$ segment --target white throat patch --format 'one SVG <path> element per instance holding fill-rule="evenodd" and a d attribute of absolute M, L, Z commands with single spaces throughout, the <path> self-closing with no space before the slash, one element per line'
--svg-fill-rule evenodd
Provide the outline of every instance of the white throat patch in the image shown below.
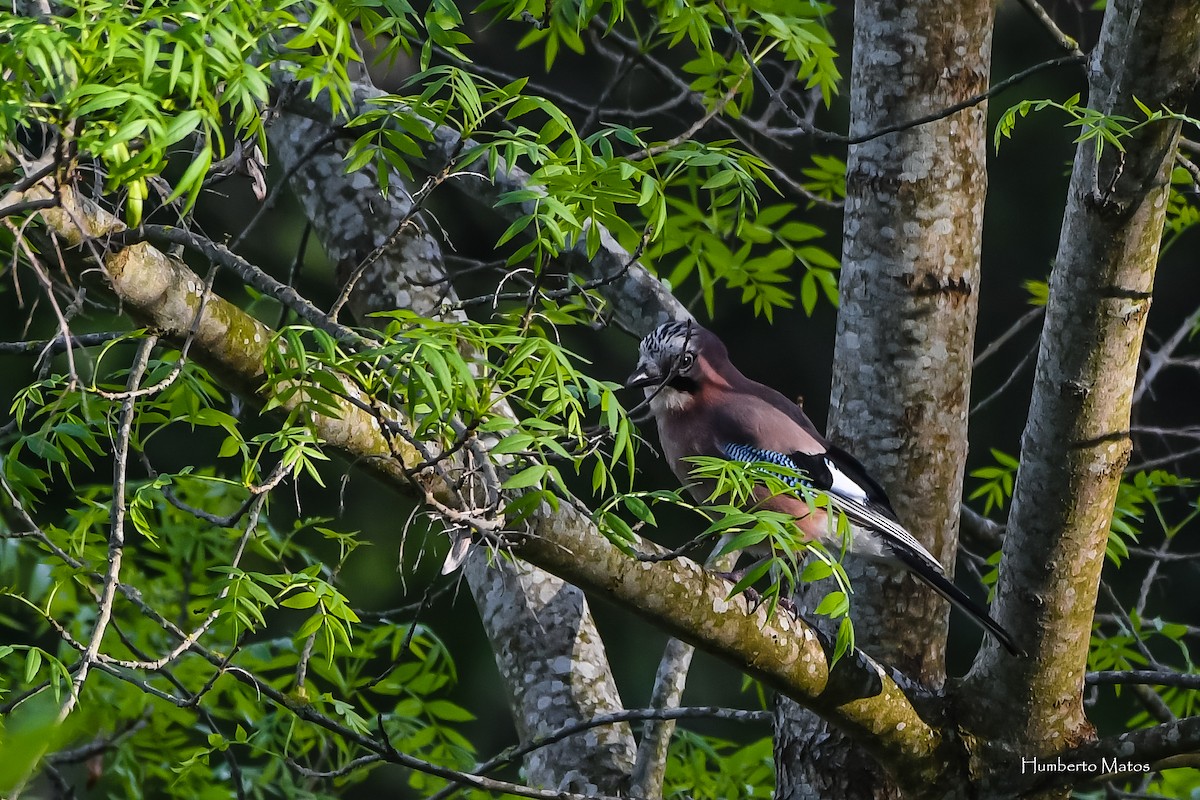
<path fill-rule="evenodd" d="M 684 410 L 694 399 L 692 395 L 679 391 L 668 386 L 663 386 L 659 392 L 650 400 L 650 407 L 653 414 L 658 415 L 664 412 L 678 412 Z M 645 390 L 648 396 L 654 393 L 659 387 L 649 387 Z"/>

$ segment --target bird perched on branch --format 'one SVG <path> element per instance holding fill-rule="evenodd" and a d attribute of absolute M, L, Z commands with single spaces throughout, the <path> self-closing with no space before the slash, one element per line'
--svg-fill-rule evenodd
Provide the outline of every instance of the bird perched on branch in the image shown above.
<path fill-rule="evenodd" d="M 708 456 L 743 462 L 769 462 L 803 474 L 808 489 L 827 495 L 829 507 L 844 515 L 851 529 L 850 552 L 900 565 L 965 612 L 1014 655 L 1024 655 L 1013 639 L 984 609 L 950 581 L 939 561 L 900 523 L 883 489 L 852 455 L 828 442 L 798 406 L 776 391 L 744 376 L 730 361 L 724 344 L 712 333 L 690 321 L 664 323 L 642 340 L 637 368 L 625 383 L 630 388 L 644 388 L 651 413 L 656 419 L 663 452 L 675 474 L 701 502 L 712 492 L 691 476 L 689 457 Z M 805 537 L 840 544 L 826 509 L 809 507 L 801 493 L 770 495 L 763 491 L 758 507 L 790 514 Z"/>

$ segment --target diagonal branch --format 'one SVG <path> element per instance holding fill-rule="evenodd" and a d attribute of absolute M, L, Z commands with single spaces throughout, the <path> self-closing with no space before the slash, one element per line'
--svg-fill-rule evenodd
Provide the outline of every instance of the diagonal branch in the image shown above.
<path fill-rule="evenodd" d="M 677 637 L 693 643 L 820 713 L 866 746 L 878 759 L 917 782 L 932 780 L 944 766 L 943 748 L 953 746 L 953 741 L 924 718 L 934 711 L 935 701 L 859 651 L 847 654 L 832 669 L 827 661 L 833 645 L 803 621 L 782 614 L 771 620 L 764 609 L 751 609 L 743 597 L 727 599 L 728 583 L 685 559 L 652 564 L 632 560 L 602 536 L 572 503 L 562 503 L 556 513 L 544 508 L 532 521 L 531 534 L 512 548 L 516 555 L 585 589 L 617 602 Z M 168 336 L 183 338 L 191 327 L 204 292 L 202 284 L 187 266 L 142 242 L 105 255 L 103 265 L 113 290 L 129 310 Z M 194 328 L 196 356 L 233 390 L 264 400 L 263 364 L 272 332 L 230 303 L 213 295 Z M 423 459 L 415 447 L 399 439 L 388 442 L 366 404 L 342 403 L 340 418 L 317 416 L 311 420 L 323 442 L 371 468 L 394 487 L 423 496 L 425 487 L 414 485 L 410 467 Z M 63 202 L 69 211 L 47 210 L 43 217 L 58 236 L 77 244 L 120 229 L 120 222 L 95 205 L 64 190 Z M 648 553 L 662 550 L 650 542 L 635 545 Z M 440 498 L 447 490 L 434 486 Z"/>
<path fill-rule="evenodd" d="M 110 526 L 108 550 L 108 566 L 98 607 L 97 617 L 92 636 L 83 654 L 68 697 L 61 706 L 58 717 L 60 724 L 69 715 L 76 705 L 92 664 L 98 660 L 103 638 L 112 617 L 112 610 L 116 595 L 116 587 L 119 581 L 125 542 L 124 531 L 126 507 L 125 496 L 127 459 L 136 403 L 135 395 L 147 366 L 151 352 L 157 342 L 156 336 L 149 336 L 141 341 L 128 378 L 128 396 L 123 400 L 114 451 L 113 501 L 110 516 Z"/>

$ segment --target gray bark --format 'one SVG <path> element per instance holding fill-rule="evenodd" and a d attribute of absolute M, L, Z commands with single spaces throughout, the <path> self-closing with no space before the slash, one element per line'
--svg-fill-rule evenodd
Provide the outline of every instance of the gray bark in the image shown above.
<path fill-rule="evenodd" d="M 849 148 L 842 270 L 829 434 L 855 454 L 887 489 L 901 520 L 953 574 L 966 445 L 967 414 L 980 268 L 982 219 L 986 190 L 986 104 L 932 123 L 892 134 Z M 856 3 L 851 99 L 851 137 L 926 115 L 983 91 L 988 86 L 993 8 L 988 0 L 959 3 L 861 0 Z M 947 605 L 928 588 L 895 569 L 859 562 L 847 565 L 855 585 L 852 613 L 859 643 L 934 689 L 943 683 Z M 898 790 L 872 762 L 823 721 L 783 699 L 776 710 L 778 798 L 882 798 L 898 796 Z"/>
<path fill-rule="evenodd" d="M 649 720 L 643 725 L 631 779 L 630 796 L 640 798 L 662 798 L 668 750 L 675 730 L 675 720 Z M 679 639 L 669 639 L 656 674 L 649 707 L 656 709 L 666 709 L 679 707 L 695 648 Z"/>
<path fill-rule="evenodd" d="M 623 709 L 603 645 L 582 591 L 558 578 L 526 563 L 490 553 L 475 546 L 464 567 L 471 592 L 479 608 L 506 689 L 522 744 L 545 736 L 569 724 Z M 628 724 L 599 726 L 532 752 L 524 761 L 526 780 L 532 784 L 585 794 L 619 794 L 627 787 L 634 760 L 633 738 Z"/>
<path fill-rule="evenodd" d="M 980 272 L 980 252 L 986 187 L 986 103 L 939 121 L 852 147 L 848 157 L 846 219 L 830 423 L 830 437 L 846 443 L 888 491 L 901 520 L 952 573 L 954 566 L 962 482 L 967 446 L 967 416 Z M 990 72 L 992 3 L 894 2 L 859 1 L 856 10 L 855 60 L 851 92 L 851 136 L 930 113 L 985 90 Z M 885 659 L 932 686 L 941 685 L 948 605 L 923 585 L 892 570 L 863 569 L 861 583 L 872 588 L 857 597 L 856 633 Z M 897 618 L 919 620 L 920 624 L 896 625 Z"/>

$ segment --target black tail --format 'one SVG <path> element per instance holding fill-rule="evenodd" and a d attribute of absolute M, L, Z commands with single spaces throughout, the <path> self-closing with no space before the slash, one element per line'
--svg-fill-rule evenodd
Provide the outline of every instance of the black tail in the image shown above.
<path fill-rule="evenodd" d="M 1027 653 L 1016 644 L 1012 636 L 989 615 L 988 611 L 960 589 L 940 571 L 935 569 L 917 554 L 900 547 L 893 547 L 892 551 L 895 557 L 917 577 L 927 584 L 952 604 L 963 610 L 979 625 L 990 634 L 1014 656 L 1026 657 Z"/>

